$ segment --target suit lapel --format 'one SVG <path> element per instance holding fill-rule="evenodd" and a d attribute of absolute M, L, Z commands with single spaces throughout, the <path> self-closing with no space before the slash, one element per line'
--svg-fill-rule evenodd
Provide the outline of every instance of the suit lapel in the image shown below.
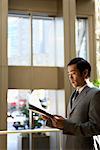
<path fill-rule="evenodd" d="M 73 95 L 74 92 L 73 92 L 69 99 L 69 102 L 67 108 L 67 116 L 68 118 L 72 110 L 71 103 Z"/>
<path fill-rule="evenodd" d="M 72 113 L 77 106 L 80 102 L 82 99 L 83 101 L 83 96 L 84 98 L 90 88 L 87 86 L 86 86 L 77 97 L 74 104 L 72 108 L 71 107 L 71 97 L 70 100 L 68 108 L 68 117 L 71 113 L 72 115 Z"/>
<path fill-rule="evenodd" d="M 68 104 L 67 111 L 67 116 L 69 119 L 69 116 L 72 110 L 71 105 L 71 99 Z"/>

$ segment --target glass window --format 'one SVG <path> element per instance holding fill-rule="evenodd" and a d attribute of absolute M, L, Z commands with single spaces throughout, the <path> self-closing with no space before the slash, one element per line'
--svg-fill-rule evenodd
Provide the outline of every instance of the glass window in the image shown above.
<path fill-rule="evenodd" d="M 64 91 L 62 90 L 56 90 L 58 91 L 52 90 L 46 90 L 42 89 L 36 90 L 30 91 L 32 90 L 19 90 L 16 89 L 12 90 L 8 90 L 8 95 L 7 99 L 8 105 L 8 118 L 9 116 L 13 118 L 17 116 L 19 116 L 23 114 L 27 117 L 25 118 L 29 117 L 29 113 L 28 115 L 27 113 L 29 102 L 30 104 L 49 112 L 53 114 L 61 112 L 59 113 L 63 115 L 64 115 L 64 113 L 60 107 L 59 107 L 61 103 L 62 103 L 62 107 L 64 107 L 64 96 Z M 22 128 L 27 128 L 27 126 L 22 126 Z M 61 101 L 60 97 L 61 98 L 63 99 L 62 101 Z M 13 126 L 17 129 L 19 129 L 15 127 L 17 126 Z M 21 127 L 20 125 L 19 128 Z M 58 109 L 59 108 L 59 111 Z M 9 129 L 9 126 L 8 127 Z"/>
<path fill-rule="evenodd" d="M 55 18 L 48 17 L 38 18 L 33 17 L 32 28 L 33 26 L 33 65 L 46 66 L 64 66 L 64 54 L 63 37 L 63 25 L 62 20 L 56 21 Z M 59 49 L 57 46 L 59 43 Z"/>
<path fill-rule="evenodd" d="M 97 67 L 97 78 L 100 79 L 100 38 L 99 36 L 97 40 L 96 38 L 96 55 Z"/>
<path fill-rule="evenodd" d="M 52 114 L 58 114 L 63 116 L 64 118 L 65 114 L 65 95 L 64 90 L 46 90 L 42 89 L 36 90 L 25 90 L 11 89 L 9 90 L 8 91 L 7 101 L 8 103 L 8 109 L 7 126 L 8 130 L 14 130 L 27 129 L 31 127 L 36 129 L 37 128 L 45 128 L 45 121 L 42 120 L 41 115 L 34 113 L 31 115 L 33 116 L 31 119 L 29 112 L 29 103 L 32 105 L 34 105 Z M 7 149 L 9 150 L 14 149 L 19 150 L 19 147 L 23 146 L 24 148 L 22 149 L 26 148 L 24 144 L 24 137 L 28 142 L 29 135 L 17 133 L 18 134 L 8 134 L 7 137 Z M 54 146 L 56 146 L 56 137 L 55 133 L 48 134 L 46 133 L 42 135 L 42 139 L 44 136 L 44 138 L 48 137 L 48 135 L 50 136 L 50 140 L 48 144 L 50 144 L 50 149 L 54 149 Z M 29 143 L 27 143 L 27 149 L 29 149 Z M 41 134 L 37 134 L 38 137 L 41 137 Z M 29 126 L 29 121 L 31 124 L 31 126 Z M 44 143 L 45 146 L 46 142 L 46 140 Z M 54 137 L 55 134 L 55 139 Z M 22 141 L 23 143 L 21 143 Z"/>
<path fill-rule="evenodd" d="M 96 32 L 95 30 L 96 36 L 96 58 L 97 72 L 97 78 L 99 82 L 100 78 L 100 0 L 96 0 L 95 3 L 95 9 L 96 17 L 95 15 L 96 21 Z"/>
<path fill-rule="evenodd" d="M 80 57 L 84 57 L 82 58 L 87 59 L 88 55 L 87 57 L 88 53 L 88 22 L 87 18 L 77 18 L 76 21 L 76 56 Z"/>
<path fill-rule="evenodd" d="M 50 66 L 54 66 L 55 64 L 55 44 L 56 46 L 55 40 L 54 23 L 54 19 L 34 19 L 33 17 L 33 27 L 32 25 L 33 29 L 33 65 L 40 65 L 45 66 L 43 65 Z"/>
<path fill-rule="evenodd" d="M 21 65 L 19 66 L 27 65 L 31 65 L 31 61 L 30 57 L 31 58 L 30 39 L 30 25 L 29 16 L 25 16 L 19 15 L 18 16 L 14 15 L 10 15 L 9 17 L 8 15 L 8 65 Z"/>
<path fill-rule="evenodd" d="M 56 18 L 52 17 L 43 17 L 28 15 L 13 15 L 13 14 L 8 16 L 8 65 L 28 66 L 59 66 L 63 67 L 64 65 L 64 45 L 63 40 L 64 42 L 63 31 L 63 20 L 59 19 L 58 21 Z"/>
<path fill-rule="evenodd" d="M 62 67 L 64 66 L 64 32 L 63 23 L 63 19 L 61 18 L 55 18 L 55 30 L 56 34 L 55 32 L 56 36 L 56 65 Z"/>

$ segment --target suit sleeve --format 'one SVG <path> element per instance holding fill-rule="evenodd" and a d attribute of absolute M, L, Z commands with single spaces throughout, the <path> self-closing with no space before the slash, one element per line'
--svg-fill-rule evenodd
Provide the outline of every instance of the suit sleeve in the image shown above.
<path fill-rule="evenodd" d="M 91 136 L 100 134 L 100 91 L 99 91 L 95 93 L 90 102 L 88 115 L 89 117 L 88 121 L 83 123 L 79 123 L 73 122 L 69 119 L 65 119 L 64 124 L 63 132 L 64 134 L 68 134 L 78 136 Z"/>

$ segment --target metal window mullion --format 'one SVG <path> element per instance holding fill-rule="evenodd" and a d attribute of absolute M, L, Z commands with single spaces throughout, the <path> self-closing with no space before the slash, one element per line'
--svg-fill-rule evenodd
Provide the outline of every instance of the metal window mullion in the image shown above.
<path fill-rule="evenodd" d="M 32 14 L 30 14 L 30 38 L 31 50 L 31 66 L 33 66 L 33 42 L 32 44 L 33 40 L 33 34 L 32 21 Z"/>
<path fill-rule="evenodd" d="M 32 14 L 30 14 L 30 49 L 31 47 L 30 51 L 32 51 L 30 53 L 31 57 L 30 55 L 31 61 L 31 66 L 33 66 L 33 54 L 32 56 L 33 52 L 32 54 L 33 49 L 32 40 L 33 42 L 33 38 L 32 34 L 33 36 L 32 31 Z M 29 150 L 32 150 L 32 133 L 30 133 L 29 136 Z M 29 111 L 29 125 L 31 129 L 32 127 L 32 111 Z"/>
<path fill-rule="evenodd" d="M 57 65 L 57 56 L 58 58 L 57 53 L 57 37 L 56 33 L 57 33 L 56 20 L 54 18 L 53 22 L 54 26 L 54 57 L 55 61 L 54 59 L 55 65 L 56 67 Z"/>

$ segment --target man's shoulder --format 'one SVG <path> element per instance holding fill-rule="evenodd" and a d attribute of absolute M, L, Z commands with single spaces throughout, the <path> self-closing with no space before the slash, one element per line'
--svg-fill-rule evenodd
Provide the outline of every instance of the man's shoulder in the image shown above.
<path fill-rule="evenodd" d="M 100 93 L 100 88 L 93 86 L 95 87 L 88 87 L 89 90 L 87 91 L 92 94 Z"/>

